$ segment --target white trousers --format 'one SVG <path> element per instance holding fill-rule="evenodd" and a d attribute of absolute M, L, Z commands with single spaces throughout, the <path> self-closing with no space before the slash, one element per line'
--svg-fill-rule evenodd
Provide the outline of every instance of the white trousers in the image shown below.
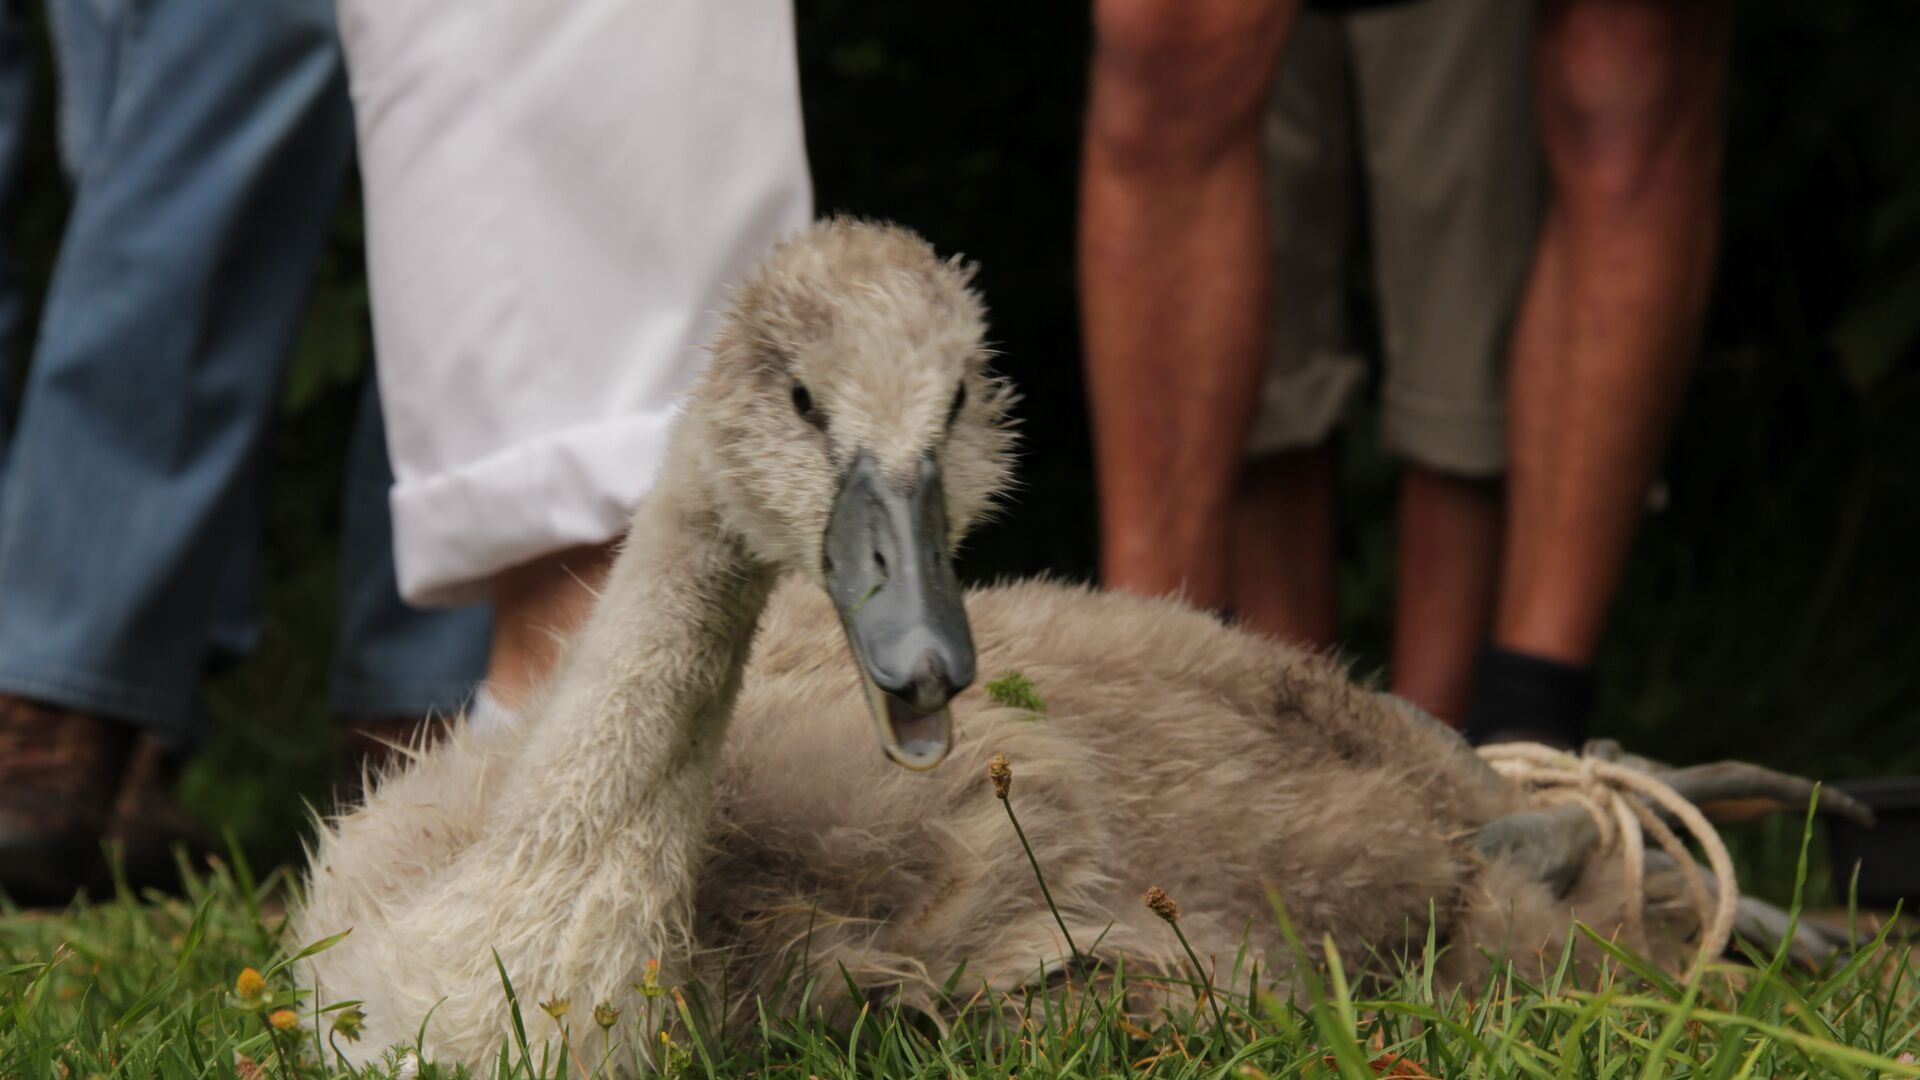
<path fill-rule="evenodd" d="M 400 592 L 415 604 L 452 604 L 479 598 L 490 574 L 549 552 L 617 537 L 657 471 L 677 400 L 700 368 L 724 289 L 778 236 L 803 226 L 811 214 L 790 0 L 338 0 L 358 126 L 378 374 L 396 483 L 391 496 Z"/>

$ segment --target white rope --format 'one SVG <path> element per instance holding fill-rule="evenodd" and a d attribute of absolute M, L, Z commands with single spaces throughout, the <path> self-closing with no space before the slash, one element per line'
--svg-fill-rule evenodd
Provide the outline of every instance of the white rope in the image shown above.
<path fill-rule="evenodd" d="M 1527 789 L 1540 802 L 1552 805 L 1574 803 L 1588 811 L 1598 828 L 1602 852 L 1618 844 L 1626 868 L 1628 895 L 1642 897 L 1645 871 L 1645 836 L 1649 836 L 1680 865 L 1702 923 L 1699 948 L 1689 972 L 1689 979 L 1728 947 L 1739 900 L 1737 879 L 1726 847 L 1711 824 L 1697 808 L 1668 785 L 1646 773 L 1612 761 L 1563 752 L 1540 744 L 1517 742 L 1480 747 L 1478 753 L 1496 772 Z M 1674 816 L 1699 844 L 1711 868 L 1716 886 L 1711 895 L 1686 845 L 1648 803 Z M 1640 919 L 1640 902 L 1630 902 L 1631 919 Z"/>

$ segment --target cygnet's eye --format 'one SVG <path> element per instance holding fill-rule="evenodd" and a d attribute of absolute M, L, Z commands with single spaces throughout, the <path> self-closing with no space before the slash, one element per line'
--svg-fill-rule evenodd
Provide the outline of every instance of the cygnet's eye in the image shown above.
<path fill-rule="evenodd" d="M 810 391 L 796 379 L 791 386 L 791 400 L 796 413 L 802 418 L 818 427 L 823 426 L 823 419 L 816 409 Z"/>
<path fill-rule="evenodd" d="M 946 419 L 946 425 L 951 428 L 961 412 L 966 402 L 966 388 L 963 382 L 957 389 Z"/>

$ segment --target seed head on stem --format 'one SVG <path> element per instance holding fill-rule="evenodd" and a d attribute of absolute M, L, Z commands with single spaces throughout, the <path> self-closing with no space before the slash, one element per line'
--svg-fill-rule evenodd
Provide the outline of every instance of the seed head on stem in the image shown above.
<path fill-rule="evenodd" d="M 1012 774 L 1010 763 L 1004 753 L 995 753 L 990 759 L 988 766 L 988 774 L 993 786 L 996 797 L 1004 801 L 1009 797 Z"/>
<path fill-rule="evenodd" d="M 1197 957 L 1179 925 L 1179 909 L 1174 900 L 1159 886 L 1151 886 L 1144 895 L 1142 902 L 1169 925 L 1192 965 L 1200 989 L 1199 993 L 1204 996 L 1214 1016 L 1217 1028 L 1223 1033 L 1227 1030 L 1223 1016 L 1206 970 Z"/>
<path fill-rule="evenodd" d="M 1001 801 L 1032 868 L 1048 909 L 1053 915 L 1076 966 L 1085 967 L 1088 961 L 1076 946 L 1054 901 L 1036 857 L 1009 799 L 1012 771 L 1005 753 L 995 753 L 989 761 L 988 773 L 997 798 Z"/>
<path fill-rule="evenodd" d="M 334 1012 L 331 1024 L 332 1030 L 345 1037 L 351 1042 L 357 1042 L 361 1036 L 361 1027 L 367 1015 L 356 1006 Z"/>

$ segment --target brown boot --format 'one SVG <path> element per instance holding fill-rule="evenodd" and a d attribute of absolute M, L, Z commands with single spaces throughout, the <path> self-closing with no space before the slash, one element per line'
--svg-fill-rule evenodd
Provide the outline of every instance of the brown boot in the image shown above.
<path fill-rule="evenodd" d="M 76 711 L 45 705 L 20 697 L 0 694 L 0 888 L 21 904 L 66 904 L 81 887 L 99 893 L 108 879 L 100 844 L 134 737 L 132 727 Z"/>
<path fill-rule="evenodd" d="M 360 803 L 367 792 L 362 782 L 396 769 L 402 754 L 400 749 L 434 744 L 448 731 L 448 719 L 440 714 L 430 717 L 402 716 L 343 718 L 340 727 L 340 748 L 337 754 L 334 792 L 336 812 L 342 812 Z"/>
<path fill-rule="evenodd" d="M 197 864 L 207 850 L 205 833 L 175 796 L 181 763 L 158 742 L 144 735 L 134 743 L 104 836 L 119 849 L 124 879 L 136 893 L 148 887 L 176 893 L 181 887 L 176 848 L 184 852 L 191 864 Z"/>

